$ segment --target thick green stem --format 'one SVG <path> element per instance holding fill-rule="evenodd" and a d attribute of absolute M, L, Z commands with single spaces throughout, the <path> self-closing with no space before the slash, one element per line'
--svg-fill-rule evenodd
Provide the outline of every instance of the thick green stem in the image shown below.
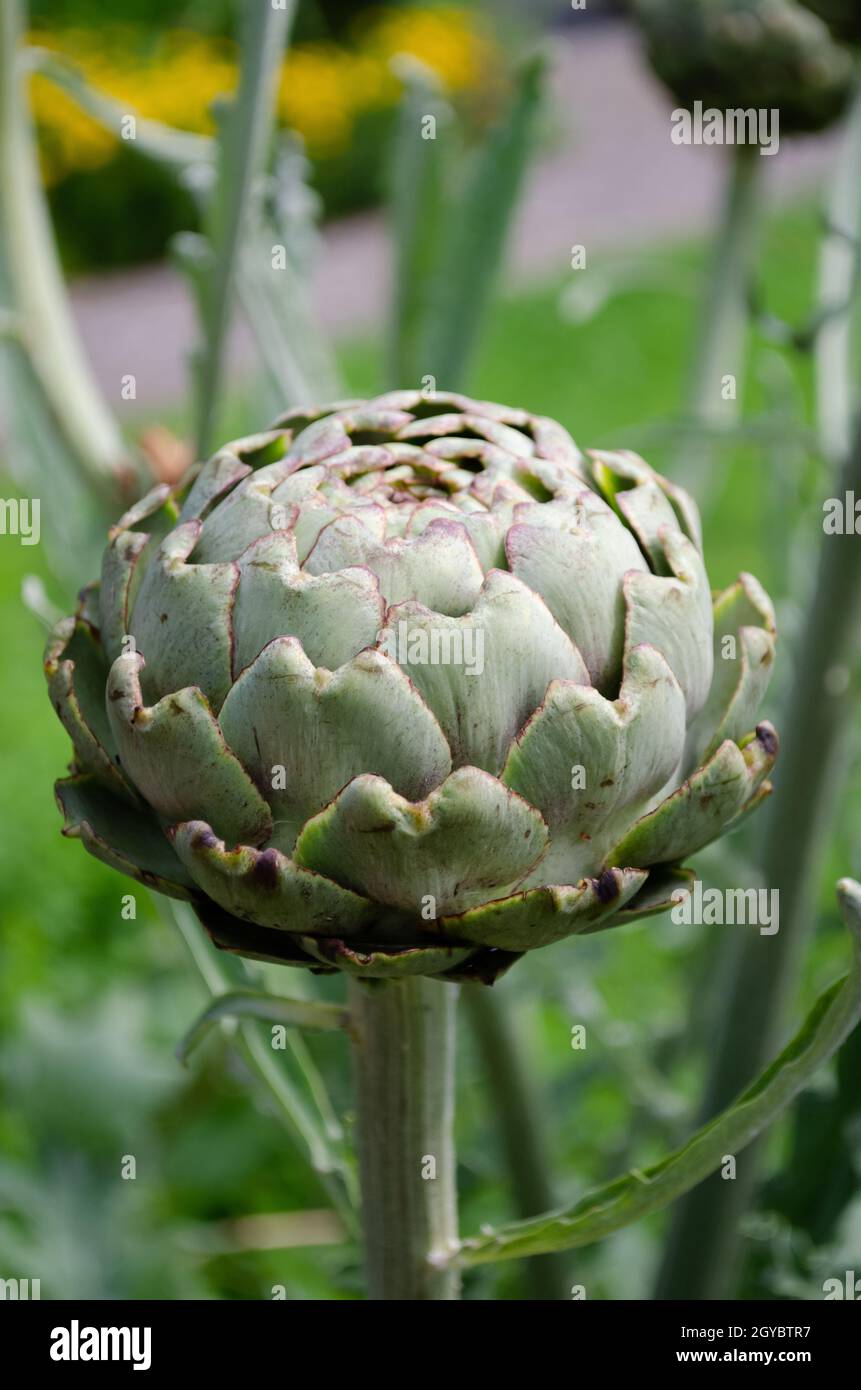
<path fill-rule="evenodd" d="M 387 982 L 349 983 L 357 1114 L 357 1129 L 368 1296 L 377 1300 L 449 1300 L 458 1298 L 459 1283 L 456 1271 L 440 1267 L 440 1260 L 457 1245 L 456 1173 L 453 1135 L 456 986 L 418 978 Z"/>
<path fill-rule="evenodd" d="M 51 417 L 85 479 L 109 495 L 128 487 L 133 471 L 123 439 L 90 374 L 69 305 L 40 179 L 38 158 L 26 95 L 21 57 L 25 25 L 25 7 L 17 0 L 3 0 L 0 12 L 0 264 L 10 308 L 18 320 L 20 340 L 39 385 L 47 414 Z"/>
<path fill-rule="evenodd" d="M 544 1158 L 545 1149 L 541 1136 L 541 1121 L 535 1098 L 535 1090 L 525 1070 L 522 1049 L 503 1004 L 496 993 L 476 986 L 465 991 L 464 1003 L 480 1053 L 491 1096 L 495 1106 L 494 1121 L 499 1128 L 512 1186 L 516 1214 L 520 1219 L 535 1216 L 554 1207 L 556 1202 Z M 534 1298 L 538 1300 L 557 1300 L 564 1296 L 565 1256 L 553 1254 L 535 1257 L 524 1266 L 524 1277 Z"/>
<path fill-rule="evenodd" d="M 685 404 L 688 422 L 711 433 L 727 429 L 737 419 L 748 321 L 748 288 L 756 256 L 760 218 L 761 160 L 757 146 L 738 146 L 733 149 L 720 222 L 714 245 L 694 341 Z M 707 440 L 694 444 L 687 440 L 679 462 L 701 501 L 714 495 L 714 450 Z M 722 384 L 729 375 L 735 378 L 735 395 L 727 395 Z"/>
<path fill-rule="evenodd" d="M 861 646 L 861 561 L 857 534 L 823 535 L 814 591 L 798 646 L 798 662 L 783 729 L 777 788 L 769 809 L 762 863 L 764 884 L 779 893 L 779 931 L 773 936 L 741 934 L 734 940 L 728 963 L 721 1033 L 715 1045 L 703 1112 L 706 1119 L 718 1111 L 759 1071 L 781 1038 L 812 913 L 819 862 L 840 782 L 841 754 L 853 707 L 851 668 Z M 711 1179 L 694 1190 L 678 1208 L 657 1290 L 658 1298 L 710 1299 L 723 1297 L 734 1276 L 739 1248 L 738 1221 L 749 1203 L 757 1175 L 757 1145 L 738 1160 L 736 1180 Z M 861 423 L 834 491 L 841 499 L 861 496 Z"/>

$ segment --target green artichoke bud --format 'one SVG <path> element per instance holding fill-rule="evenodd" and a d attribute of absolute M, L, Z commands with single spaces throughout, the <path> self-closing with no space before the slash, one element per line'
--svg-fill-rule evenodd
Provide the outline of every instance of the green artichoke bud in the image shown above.
<path fill-rule="evenodd" d="M 834 36 L 843 41 L 854 44 L 861 42 L 861 9 L 858 4 L 858 0 L 801 0 L 805 7 L 817 14 L 828 26 Z"/>
<path fill-rule="evenodd" d="M 159 485 L 112 529 L 100 580 L 83 591 L 78 616 L 61 621 L 49 641 L 46 663 L 52 701 L 75 746 L 72 775 L 57 785 L 66 831 L 99 858 L 162 893 L 189 900 L 217 944 L 249 956 L 376 976 L 412 973 L 491 981 L 525 950 L 664 910 L 692 876 L 680 861 L 731 827 L 766 794 L 778 742 L 770 725 L 753 721 L 774 661 L 772 604 L 748 574 L 713 601 L 702 559 L 698 515 L 692 500 L 631 452 L 583 454 L 555 421 L 461 396 L 400 391 L 377 398 L 288 413 L 268 432 L 230 444 L 176 486 Z"/>
<path fill-rule="evenodd" d="M 842 115 L 853 90 L 854 63 L 851 54 L 833 39 L 825 23 L 795 0 L 636 0 L 635 10 L 646 38 L 649 59 L 655 71 L 683 107 L 690 108 L 699 100 L 705 109 L 779 109 L 781 133 L 819 131 Z"/>

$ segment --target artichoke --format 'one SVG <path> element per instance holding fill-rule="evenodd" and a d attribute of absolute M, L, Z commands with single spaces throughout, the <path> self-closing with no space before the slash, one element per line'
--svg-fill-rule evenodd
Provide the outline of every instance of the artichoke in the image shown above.
<path fill-rule="evenodd" d="M 779 109 L 781 133 L 818 131 L 841 116 L 853 91 L 854 63 L 851 54 L 832 38 L 825 23 L 795 0 L 635 0 L 635 11 L 645 35 L 649 60 L 658 76 L 685 109 L 700 100 L 705 108 L 732 109 Z"/>
<path fill-rule="evenodd" d="M 286 413 L 269 431 L 228 445 L 176 486 L 158 485 L 111 530 L 100 581 L 83 589 L 77 614 L 60 622 L 49 640 L 45 664 L 51 699 L 75 747 L 71 775 L 56 786 L 67 834 L 126 875 L 191 904 L 217 945 L 247 956 L 375 977 L 414 974 L 491 982 L 526 950 L 665 910 L 693 876 L 680 862 L 732 826 L 767 794 L 778 741 L 769 723 L 753 724 L 774 660 L 775 618 L 766 594 L 748 574 L 713 600 L 702 558 L 698 514 L 692 500 L 631 452 L 582 452 L 553 420 L 461 396 L 400 391 L 375 398 Z"/>

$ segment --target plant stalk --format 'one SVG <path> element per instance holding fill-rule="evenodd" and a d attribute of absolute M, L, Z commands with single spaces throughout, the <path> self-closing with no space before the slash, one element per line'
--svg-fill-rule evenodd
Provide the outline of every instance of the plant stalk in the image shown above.
<path fill-rule="evenodd" d="M 757 251 L 761 197 L 761 175 L 759 150 L 754 146 L 738 146 L 733 149 L 721 215 L 699 316 L 686 394 L 686 416 L 693 430 L 705 428 L 710 434 L 724 431 L 737 420 L 740 404 L 737 396 L 724 400 L 721 383 L 726 376 L 735 376 L 737 393 L 741 385 L 748 320 L 748 289 Z M 714 449 L 710 441 L 687 441 L 679 464 L 691 477 L 692 487 L 702 505 L 714 496 Z"/>
<path fill-rule="evenodd" d="M 779 930 L 775 935 L 739 934 L 729 952 L 721 1031 L 714 1049 L 703 1109 L 705 1120 L 724 1107 L 764 1065 L 783 1035 L 787 1010 L 798 976 L 798 966 L 809 930 L 821 856 L 840 782 L 841 756 L 854 707 L 852 669 L 861 648 L 861 568 L 858 536 L 823 534 L 814 589 L 797 649 L 798 661 L 783 729 L 777 788 L 767 812 L 762 863 L 764 884 L 779 893 Z M 725 1297 L 735 1273 L 740 1243 L 738 1224 L 751 1199 L 757 1177 L 757 1144 L 739 1158 L 734 1182 L 713 1177 L 690 1193 L 677 1209 L 657 1287 L 657 1298 L 713 1299 Z M 861 420 L 834 491 L 837 497 L 861 496 Z"/>
<path fill-rule="evenodd" d="M 859 273 L 861 225 L 861 190 L 858 183 L 861 170 L 861 71 L 859 67 L 855 96 L 847 121 L 825 209 L 826 226 L 820 254 L 818 277 L 818 304 L 820 312 L 830 315 L 817 334 L 815 349 L 817 423 L 822 451 L 828 460 L 837 461 L 845 457 L 851 445 L 853 385 L 852 365 L 853 299 Z"/>
<path fill-rule="evenodd" d="M 25 68 L 22 60 L 26 9 L 20 0 L 5 0 L 0 9 L 0 223 L 0 261 L 11 308 L 20 323 L 20 339 L 43 398 L 46 413 L 54 422 L 84 479 L 105 498 L 123 498 L 133 483 L 134 469 L 121 434 L 90 373 L 70 309 L 41 182 L 36 144 L 25 88 Z"/>
<path fill-rule="evenodd" d="M 349 999 L 357 1113 L 357 1129 L 368 1297 L 375 1300 L 453 1300 L 459 1297 L 459 1275 L 437 1263 L 457 1246 L 456 1172 L 453 1133 L 456 986 L 413 977 L 390 982 L 349 982 Z"/>

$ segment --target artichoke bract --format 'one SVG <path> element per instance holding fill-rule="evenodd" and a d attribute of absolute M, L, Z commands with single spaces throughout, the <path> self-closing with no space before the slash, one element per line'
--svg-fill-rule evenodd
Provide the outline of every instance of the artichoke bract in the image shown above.
<path fill-rule="evenodd" d="M 833 38 L 823 20 L 796 0 L 635 0 L 634 10 L 646 38 L 649 59 L 655 71 L 684 108 L 700 100 L 707 109 L 779 109 L 781 133 L 815 132 L 841 117 L 853 92 L 855 68 L 852 54 Z"/>
<path fill-rule="evenodd" d="M 71 776 L 57 784 L 65 831 L 106 863 L 168 895 L 189 900 L 216 943 L 247 956 L 380 977 L 412 973 L 491 982 L 524 951 L 666 909 L 693 878 L 681 861 L 733 825 L 765 795 L 778 744 L 771 725 L 754 721 L 774 661 L 773 607 L 749 574 L 713 599 L 702 559 L 698 513 L 690 498 L 630 452 L 581 452 L 559 423 L 518 410 L 453 395 L 398 391 L 373 399 L 287 413 L 268 432 L 228 445 L 176 486 L 158 485 L 111 530 L 100 581 L 82 591 L 78 614 L 56 626 L 45 656 L 51 699 L 75 746 Z"/>

